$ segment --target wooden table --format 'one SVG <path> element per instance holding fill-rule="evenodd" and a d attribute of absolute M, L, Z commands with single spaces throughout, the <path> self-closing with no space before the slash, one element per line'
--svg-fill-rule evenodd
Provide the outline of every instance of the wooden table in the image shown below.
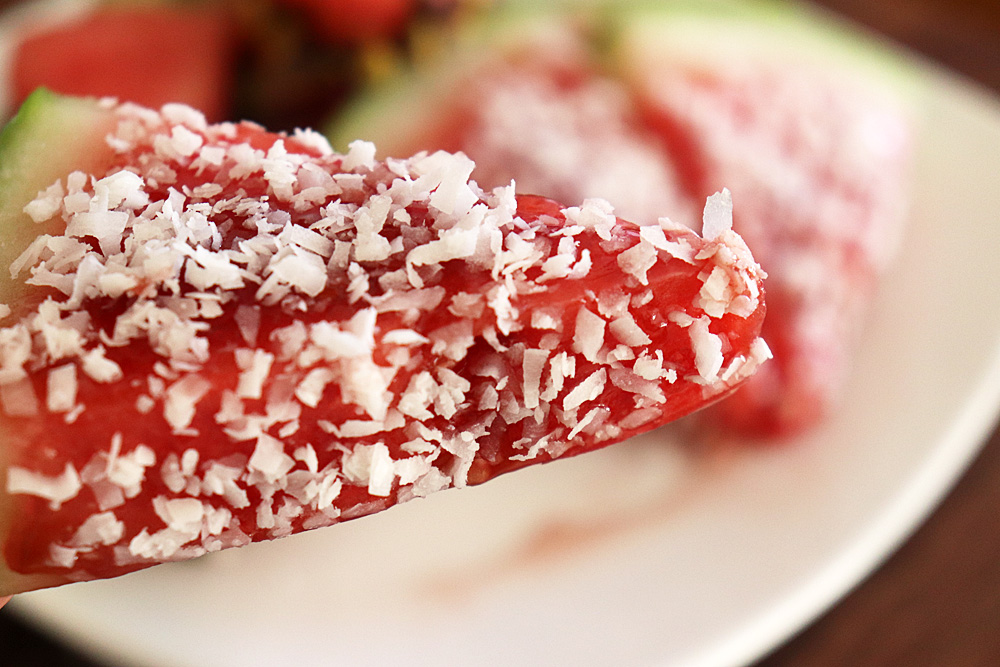
<path fill-rule="evenodd" d="M 934 515 L 880 568 L 824 616 L 755 667 L 847 665 L 854 667 L 1000 665 L 1000 428 L 993 433 L 983 451 Z M 879 31 L 959 71 L 1000 93 L 1000 0 L 818 0 L 822 4 Z M 0 612 L 0 646 L 3 652 L 2 664 L 53 667 L 99 667 L 13 618 L 9 613 Z"/>

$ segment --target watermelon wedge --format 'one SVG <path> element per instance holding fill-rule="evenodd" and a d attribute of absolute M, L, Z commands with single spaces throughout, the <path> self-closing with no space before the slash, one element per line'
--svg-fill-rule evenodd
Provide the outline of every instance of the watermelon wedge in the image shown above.
<path fill-rule="evenodd" d="M 588 3 L 590 14 L 514 5 L 456 33 L 452 48 L 437 60 L 425 60 L 365 93 L 330 124 L 328 133 L 336 146 L 352 135 L 369 136 L 386 151 L 447 148 L 467 152 L 481 168 L 481 183 L 510 183 L 558 193 L 565 201 L 602 196 L 637 222 L 653 222 L 664 211 L 697 230 L 699 202 L 723 186 L 731 190 L 736 204 L 735 229 L 745 237 L 769 275 L 769 313 L 764 333 L 776 357 L 746 388 L 718 406 L 707 423 L 732 435 L 766 439 L 803 433 L 831 412 L 850 372 L 852 355 L 880 277 L 890 264 L 907 215 L 909 163 L 914 123 L 910 107 L 919 86 L 898 59 L 868 41 L 831 27 L 785 2 Z"/>
<path fill-rule="evenodd" d="M 770 355 L 759 334 L 764 312 L 760 269 L 731 227 L 731 204 L 725 192 L 707 200 L 703 235 L 669 223 L 640 227 L 616 218 L 607 202 L 590 200 L 574 208 L 505 187 L 486 192 L 469 179 L 474 164 L 462 154 L 420 153 L 408 159 L 376 159 L 373 144 L 356 142 L 339 155 L 317 133 L 274 134 L 250 123 L 210 125 L 190 106 L 168 105 L 158 112 L 131 104 L 61 97 L 43 90 L 35 93 L 0 137 L 0 209 L 10 280 L 2 287 L 0 318 L 0 594 L 122 573 L 361 517 L 439 490 L 481 483 L 505 472 L 602 447 L 685 415 L 731 393 Z"/>
<path fill-rule="evenodd" d="M 914 125 L 913 101 L 918 86 L 900 59 L 856 35 L 816 21 L 808 12 L 784 4 L 761 2 L 735 10 L 663 11 L 648 8 L 619 13 L 613 56 L 645 119 L 645 125 L 666 145 L 695 201 L 725 182 L 739 205 L 734 224 L 769 273 L 770 315 L 763 331 L 776 357 L 743 391 L 716 407 L 708 422 L 743 434 L 768 437 L 800 434 L 825 418 L 837 402 L 852 367 L 851 360 L 881 276 L 891 263 L 909 211 L 909 177 Z"/>

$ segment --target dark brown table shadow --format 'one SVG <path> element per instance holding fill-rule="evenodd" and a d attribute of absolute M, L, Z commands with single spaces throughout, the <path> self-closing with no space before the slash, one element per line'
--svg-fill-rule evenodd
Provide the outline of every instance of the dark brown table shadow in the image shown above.
<path fill-rule="evenodd" d="M 993 431 L 984 449 L 932 517 L 884 564 L 827 613 L 754 667 L 847 666 L 855 667 L 926 666 L 984 667 L 1000 665 L 1000 429 Z M 841 13 L 898 41 L 1000 93 L 1000 0 L 817 0 L 819 4 Z M 93 662 L 17 617 L 11 610 L 0 610 L 0 665 L 15 667 L 121 667 Z M 0 9 L 12 2 L 0 0 Z"/>

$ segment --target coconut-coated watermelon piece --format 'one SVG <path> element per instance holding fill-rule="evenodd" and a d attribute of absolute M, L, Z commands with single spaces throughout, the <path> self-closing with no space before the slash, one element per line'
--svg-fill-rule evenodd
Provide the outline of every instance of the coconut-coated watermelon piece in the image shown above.
<path fill-rule="evenodd" d="M 855 34 L 815 20 L 803 9 L 765 1 L 735 10 L 662 11 L 649 7 L 621 13 L 613 53 L 623 80 L 627 81 L 650 131 L 660 138 L 685 178 L 684 186 L 695 201 L 725 182 L 738 205 L 734 224 L 768 272 L 769 318 L 763 330 L 776 359 L 739 393 L 716 407 L 707 422 L 754 438 L 802 434 L 832 413 L 851 372 L 852 358 L 881 278 L 892 262 L 909 213 L 910 168 L 916 119 L 913 103 L 918 93 L 918 81 L 896 55 Z"/>
<path fill-rule="evenodd" d="M 447 488 L 478 484 L 502 473 L 603 447 L 685 415 L 732 392 L 770 355 L 758 334 L 764 314 L 761 270 L 731 226 L 731 204 L 725 191 L 707 200 L 703 235 L 674 224 L 639 226 L 618 219 L 607 202 L 592 200 L 570 207 L 506 187 L 485 191 L 469 178 L 475 164 L 462 154 L 420 153 L 406 159 L 379 159 L 372 144 L 358 141 L 339 154 L 317 133 L 275 134 L 251 123 L 210 124 L 192 108 L 173 104 L 156 111 L 141 106 L 62 97 L 40 90 L 0 138 L 1 211 L 22 211 L 3 220 L 11 281 L 0 296 L 0 594 L 121 573 L 357 518 Z M 62 121 L 78 123 L 58 145 L 49 140 Z M 48 166 L 46 150 L 71 158 Z M 32 240 L 13 229 L 40 229 Z M 95 165 L 94 143 L 106 148 Z"/>

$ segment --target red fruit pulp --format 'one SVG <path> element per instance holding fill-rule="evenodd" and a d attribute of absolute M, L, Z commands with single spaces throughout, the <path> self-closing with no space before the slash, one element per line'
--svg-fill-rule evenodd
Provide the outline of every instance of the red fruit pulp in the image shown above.
<path fill-rule="evenodd" d="M 71 20 L 28 34 L 15 50 L 12 78 L 15 101 L 18 105 L 37 87 L 45 87 L 59 93 L 84 96 L 110 96 L 156 108 L 171 102 L 185 103 L 203 111 L 210 120 L 223 120 L 229 107 L 234 72 L 235 44 L 234 25 L 223 10 L 207 6 L 185 7 L 152 5 L 140 7 L 103 7 Z"/>

